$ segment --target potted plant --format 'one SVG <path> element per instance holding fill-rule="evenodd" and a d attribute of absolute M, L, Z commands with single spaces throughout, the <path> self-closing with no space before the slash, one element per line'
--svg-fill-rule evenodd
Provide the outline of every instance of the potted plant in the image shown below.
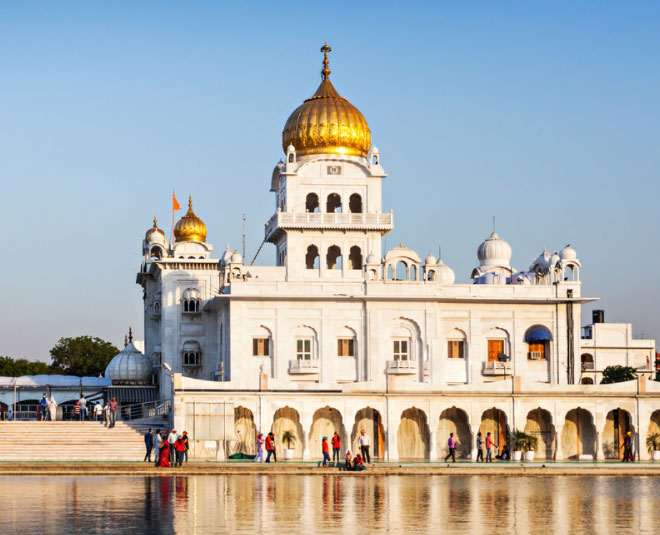
<path fill-rule="evenodd" d="M 648 435 L 646 441 L 647 449 L 651 455 L 651 459 L 654 461 L 660 460 L 660 433 L 653 433 Z"/>
<path fill-rule="evenodd" d="M 522 431 L 515 431 L 514 444 L 513 461 L 521 461 L 523 452 L 525 461 L 533 461 L 536 447 L 537 447 L 537 438 Z"/>
<path fill-rule="evenodd" d="M 284 449 L 284 456 L 283 456 L 285 460 L 289 460 L 293 458 L 295 450 L 291 446 L 292 442 L 294 445 L 297 438 L 296 438 L 295 434 L 290 430 L 286 430 L 282 436 L 282 441 L 287 444 L 288 447 Z"/>

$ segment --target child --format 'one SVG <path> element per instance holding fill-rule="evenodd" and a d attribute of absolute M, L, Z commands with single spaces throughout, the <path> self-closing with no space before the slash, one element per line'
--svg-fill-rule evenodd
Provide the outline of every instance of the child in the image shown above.
<path fill-rule="evenodd" d="M 345 457 L 345 470 L 348 471 L 352 470 L 352 455 L 350 451 L 351 450 L 347 450 Z"/>

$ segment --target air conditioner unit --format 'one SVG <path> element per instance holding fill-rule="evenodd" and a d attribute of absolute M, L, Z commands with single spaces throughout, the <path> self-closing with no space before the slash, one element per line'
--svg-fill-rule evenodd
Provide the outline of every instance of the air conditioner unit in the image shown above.
<path fill-rule="evenodd" d="M 543 353 L 539 351 L 535 351 L 533 352 L 529 352 L 528 355 L 529 359 L 532 360 L 539 360 L 543 359 Z"/>

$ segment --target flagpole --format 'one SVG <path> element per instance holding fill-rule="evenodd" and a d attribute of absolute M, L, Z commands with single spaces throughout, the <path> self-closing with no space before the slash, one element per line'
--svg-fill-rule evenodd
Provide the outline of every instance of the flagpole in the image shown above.
<path fill-rule="evenodd" d="M 175 213 L 174 206 L 175 192 L 173 188 L 172 207 L 172 221 L 170 239 L 170 246 L 171 250 L 173 248 L 172 243 L 173 234 L 173 230 L 175 222 Z"/>

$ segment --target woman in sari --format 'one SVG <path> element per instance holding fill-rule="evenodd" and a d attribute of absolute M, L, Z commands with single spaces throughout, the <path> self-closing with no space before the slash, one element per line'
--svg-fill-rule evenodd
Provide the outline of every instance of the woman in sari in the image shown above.
<path fill-rule="evenodd" d="M 169 443 L 167 440 L 163 440 L 159 448 L 159 467 L 170 467 L 169 456 Z"/>

